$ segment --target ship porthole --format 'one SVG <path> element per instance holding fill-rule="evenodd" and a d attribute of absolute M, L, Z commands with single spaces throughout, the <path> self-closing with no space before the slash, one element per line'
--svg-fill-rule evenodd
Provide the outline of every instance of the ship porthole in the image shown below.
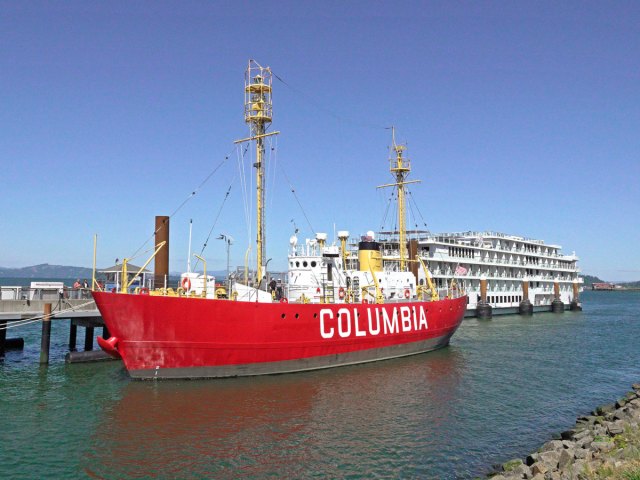
<path fill-rule="evenodd" d="M 297 319 L 299 318 L 299 314 L 297 312 L 295 315 L 296 320 Z"/>
<path fill-rule="evenodd" d="M 317 318 L 318 314 L 317 316 L 317 313 L 314 313 L 313 317 L 316 318 Z"/>
<path fill-rule="evenodd" d="M 283 312 L 281 315 L 282 320 L 283 318 L 284 320 L 286 316 Z"/>

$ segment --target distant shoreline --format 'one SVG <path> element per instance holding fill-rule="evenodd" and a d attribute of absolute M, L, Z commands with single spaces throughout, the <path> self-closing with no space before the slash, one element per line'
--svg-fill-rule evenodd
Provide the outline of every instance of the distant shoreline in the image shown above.
<path fill-rule="evenodd" d="M 618 288 L 608 289 L 598 289 L 588 288 L 584 289 L 587 291 L 600 292 L 609 292 L 630 291 L 640 291 L 640 287 L 616 287 Z"/>

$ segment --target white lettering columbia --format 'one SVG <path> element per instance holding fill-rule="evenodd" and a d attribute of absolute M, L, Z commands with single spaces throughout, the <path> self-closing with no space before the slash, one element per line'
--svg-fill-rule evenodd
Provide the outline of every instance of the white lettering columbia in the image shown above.
<path fill-rule="evenodd" d="M 366 324 L 360 324 L 360 313 L 357 306 L 351 310 L 347 308 L 340 308 L 335 317 L 333 311 L 328 308 L 321 309 L 319 317 L 320 335 L 325 339 L 333 339 L 337 331 L 339 337 L 346 338 L 353 336 L 359 337 L 384 335 L 429 329 L 424 307 L 420 305 L 418 314 L 415 306 L 411 307 L 407 306 L 393 307 L 390 316 L 387 307 L 366 307 L 367 320 Z"/>

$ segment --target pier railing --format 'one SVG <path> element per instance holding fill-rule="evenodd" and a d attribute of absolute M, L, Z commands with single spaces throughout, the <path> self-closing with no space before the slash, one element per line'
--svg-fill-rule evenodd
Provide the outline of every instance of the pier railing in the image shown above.
<path fill-rule="evenodd" d="M 91 290 L 82 288 L 76 289 L 68 287 L 58 288 L 38 287 L 0 286 L 0 300 L 50 300 L 54 301 L 62 299 L 91 299 Z"/>

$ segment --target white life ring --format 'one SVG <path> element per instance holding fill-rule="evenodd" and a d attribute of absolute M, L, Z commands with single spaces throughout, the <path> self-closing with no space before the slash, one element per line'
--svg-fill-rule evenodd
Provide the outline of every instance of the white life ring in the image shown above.
<path fill-rule="evenodd" d="M 340 299 L 344 299 L 345 295 L 345 291 L 343 287 L 340 287 L 339 290 L 339 297 Z"/>
<path fill-rule="evenodd" d="M 411 294 L 410 290 L 409 289 L 405 289 L 404 293 L 404 297 L 405 299 L 409 299 Z"/>

